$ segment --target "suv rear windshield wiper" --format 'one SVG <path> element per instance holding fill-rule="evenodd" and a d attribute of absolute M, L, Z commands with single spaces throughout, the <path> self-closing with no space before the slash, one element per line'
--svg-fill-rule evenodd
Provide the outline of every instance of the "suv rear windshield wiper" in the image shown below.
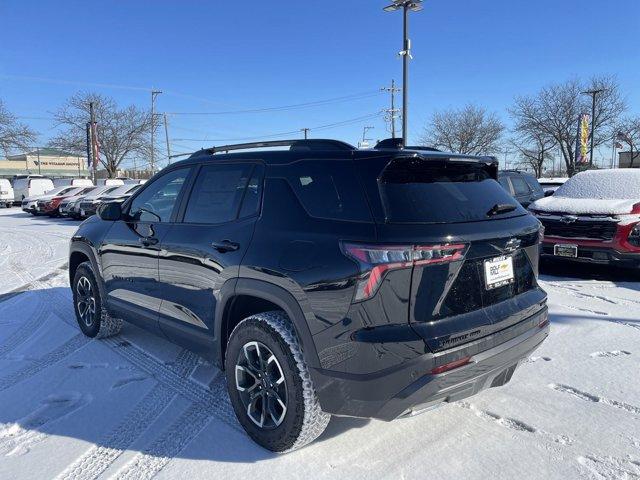
<path fill-rule="evenodd" d="M 499 214 L 510 212 L 516 209 L 517 207 L 516 205 L 510 204 L 496 204 L 486 213 L 488 217 L 489 216 L 493 216 Z"/>

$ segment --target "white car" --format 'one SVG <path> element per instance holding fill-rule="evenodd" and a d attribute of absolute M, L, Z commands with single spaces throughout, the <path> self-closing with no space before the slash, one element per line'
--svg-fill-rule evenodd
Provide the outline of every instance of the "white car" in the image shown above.
<path fill-rule="evenodd" d="M 53 180 L 55 187 L 65 186 L 84 187 L 89 187 L 94 186 L 92 180 L 84 178 L 58 178 Z"/>
<path fill-rule="evenodd" d="M 123 179 L 115 178 L 108 178 L 106 179 L 99 179 L 96 181 L 96 185 L 99 186 L 121 186 L 125 183 Z"/>
<path fill-rule="evenodd" d="M 5 207 L 10 208 L 15 200 L 14 195 L 14 191 L 11 184 L 8 179 L 0 178 L 0 206 L 4 205 Z"/>
<path fill-rule="evenodd" d="M 15 177 L 13 184 L 14 196 L 14 201 L 19 203 L 23 201 L 24 199 L 38 195 L 42 195 L 55 188 L 52 180 L 46 177 L 39 175 L 22 175 Z"/>

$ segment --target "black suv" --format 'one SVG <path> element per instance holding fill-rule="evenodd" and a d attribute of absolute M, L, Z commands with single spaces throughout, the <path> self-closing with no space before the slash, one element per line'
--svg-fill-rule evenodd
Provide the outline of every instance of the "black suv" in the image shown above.
<path fill-rule="evenodd" d="M 545 193 L 535 176 L 528 173 L 515 170 L 501 170 L 498 175 L 498 180 L 505 190 L 515 197 L 522 206 L 526 208 L 532 203 L 544 197 Z"/>
<path fill-rule="evenodd" d="M 71 239 L 69 269 L 76 315 L 82 332 L 94 338 L 118 333 L 123 319 L 164 337 L 209 359 L 226 372 L 229 396 L 240 423 L 257 443 L 275 452 L 297 449 L 320 435 L 333 415 L 391 420 L 473 395 L 484 389 L 507 383 L 518 365 L 549 335 L 545 293 L 537 284 L 540 223 L 508 195 L 498 183 L 496 159 L 449 154 L 418 147 L 399 148 L 393 140 L 380 142 L 374 150 L 361 150 L 334 140 L 294 140 L 217 147 L 199 152 L 162 170 L 123 204 L 110 203 L 99 207 L 98 215 L 84 222 Z M 251 147 L 288 146 L 288 150 L 256 150 Z"/>

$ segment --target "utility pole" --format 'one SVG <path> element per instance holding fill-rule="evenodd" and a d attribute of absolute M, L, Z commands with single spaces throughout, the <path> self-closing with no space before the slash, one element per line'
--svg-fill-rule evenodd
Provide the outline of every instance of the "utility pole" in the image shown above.
<path fill-rule="evenodd" d="M 369 145 L 368 141 L 372 139 L 370 139 L 366 138 L 367 131 L 376 128 L 372 126 L 366 126 L 364 127 L 363 128 L 362 140 L 363 141 L 359 142 L 359 148 L 365 148 L 369 146 Z"/>
<path fill-rule="evenodd" d="M 383 9 L 388 12 L 402 9 L 403 13 L 403 50 L 399 52 L 403 59 L 403 83 L 402 92 L 403 96 L 402 117 L 402 144 L 404 148 L 407 145 L 408 125 L 408 63 L 411 58 L 411 42 L 408 36 L 408 27 L 409 11 L 416 12 L 422 10 L 422 0 L 393 0 L 393 3 Z"/>
<path fill-rule="evenodd" d="M 155 154 L 154 150 L 155 146 L 155 102 L 157 95 L 161 94 L 163 91 L 156 90 L 152 90 L 151 93 L 151 135 L 150 166 L 153 173 L 155 170 Z"/>
<path fill-rule="evenodd" d="M 96 150 L 95 146 L 96 140 L 95 136 L 96 128 L 95 115 L 94 106 L 94 102 L 89 102 L 90 112 L 90 139 L 92 167 L 92 172 L 93 182 L 95 186 L 97 183 L 97 158 L 95 158 Z"/>
<path fill-rule="evenodd" d="M 305 140 L 308 139 L 308 133 L 310 130 L 310 128 L 303 128 L 300 130 L 304 132 L 304 138 Z"/>
<path fill-rule="evenodd" d="M 165 112 L 163 115 L 164 123 L 165 135 L 167 152 L 168 162 L 168 164 L 171 164 L 171 156 L 169 139 L 168 128 L 167 114 Z"/>
<path fill-rule="evenodd" d="M 40 148 L 38 147 L 36 147 L 37 158 L 38 164 L 38 173 L 41 174 L 41 170 L 40 155 Z"/>
<path fill-rule="evenodd" d="M 395 93 L 402 91 L 400 88 L 396 88 L 394 79 L 393 78 L 390 87 L 384 87 L 380 90 L 390 92 L 391 100 L 391 108 L 384 111 L 387 113 L 385 120 L 390 121 L 392 138 L 396 137 L 395 121 L 397 117 L 399 110 L 395 108 Z"/>
<path fill-rule="evenodd" d="M 581 93 L 592 97 L 591 123 L 591 131 L 590 154 L 590 158 L 589 162 L 590 166 L 593 166 L 593 158 L 595 131 L 595 114 L 596 96 L 600 93 L 604 92 L 606 89 L 594 89 L 582 92 Z"/>

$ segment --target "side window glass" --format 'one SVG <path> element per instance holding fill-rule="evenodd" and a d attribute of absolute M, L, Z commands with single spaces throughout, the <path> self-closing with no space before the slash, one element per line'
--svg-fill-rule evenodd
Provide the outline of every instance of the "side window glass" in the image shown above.
<path fill-rule="evenodd" d="M 261 165 L 256 165 L 254 169 L 243 198 L 242 206 L 240 211 L 239 218 L 246 218 L 254 215 L 259 214 L 262 195 L 262 191 L 264 171 L 264 167 Z"/>
<path fill-rule="evenodd" d="M 509 181 L 507 177 L 499 177 L 498 181 L 507 192 L 511 193 L 511 187 L 509 183 Z"/>
<path fill-rule="evenodd" d="M 371 221 L 371 214 L 359 181 L 356 175 L 353 162 L 349 160 L 305 160 L 293 164 L 288 171 L 287 180 L 301 203 L 310 216 L 320 218 L 353 221 Z"/>
<path fill-rule="evenodd" d="M 200 169 L 187 205 L 184 217 L 184 223 L 196 223 L 217 224 L 231 221 L 237 218 L 239 208 L 253 168 L 252 164 L 223 164 L 221 165 L 206 165 Z"/>
<path fill-rule="evenodd" d="M 180 168 L 164 175 L 149 185 L 132 201 L 128 216 L 137 221 L 160 222 L 168 222 L 170 218 L 180 192 L 189 173 L 190 168 Z"/>
<path fill-rule="evenodd" d="M 526 195 L 530 193 L 529 187 L 522 177 L 518 176 L 515 176 L 510 179 L 514 188 L 515 195 Z"/>

